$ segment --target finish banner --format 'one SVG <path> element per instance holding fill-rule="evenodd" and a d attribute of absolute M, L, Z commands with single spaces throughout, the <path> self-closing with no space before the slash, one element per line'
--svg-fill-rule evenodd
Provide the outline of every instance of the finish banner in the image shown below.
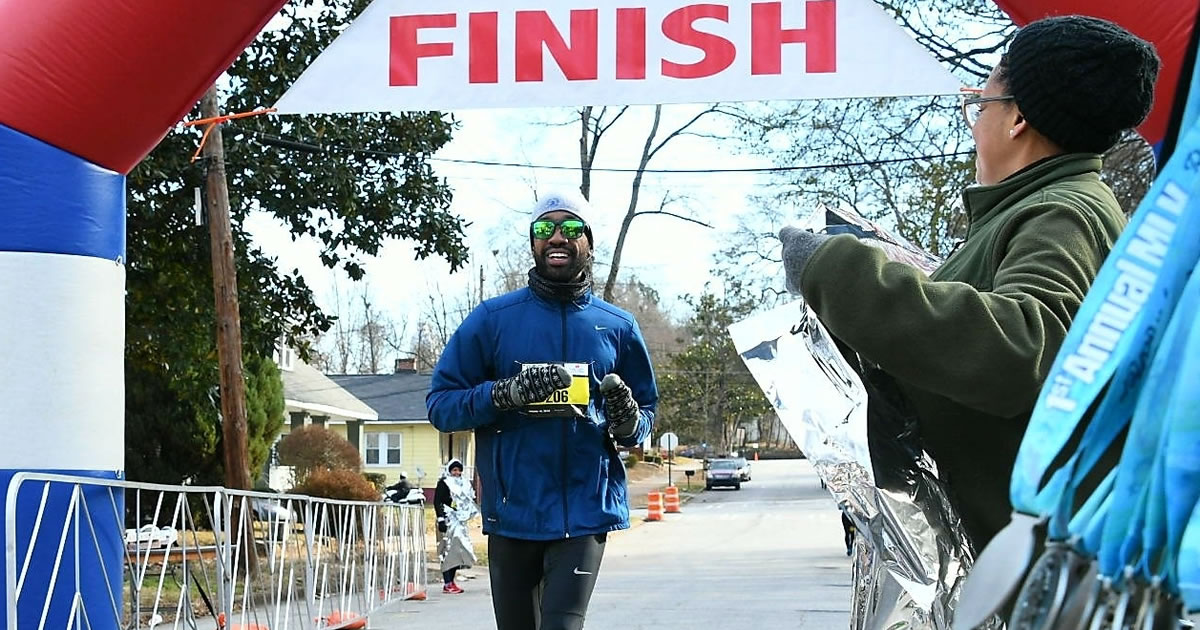
<path fill-rule="evenodd" d="M 701 4 L 678 0 L 572 0 L 550 7 L 525 0 L 472 0 L 450 4 L 428 0 L 376 0 L 310 66 L 276 105 L 282 114 L 300 114 L 445 109 L 810 99 L 957 94 L 961 84 L 872 0 L 729 0 Z"/>

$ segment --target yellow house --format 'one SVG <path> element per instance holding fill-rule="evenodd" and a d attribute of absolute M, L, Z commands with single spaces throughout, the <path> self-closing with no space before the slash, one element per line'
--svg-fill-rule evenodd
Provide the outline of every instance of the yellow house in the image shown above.
<path fill-rule="evenodd" d="M 285 407 L 291 420 L 280 436 L 306 424 L 319 424 L 343 436 L 360 451 L 364 464 L 363 472 L 384 474 L 389 485 L 397 481 L 402 470 L 411 483 L 424 489 L 430 498 L 443 466 L 452 457 L 465 462 L 464 474 L 473 476 L 474 437 L 472 432 L 442 434 L 428 422 L 425 401 L 431 378 L 429 374 L 418 374 L 411 366 L 411 361 L 397 361 L 394 374 L 325 375 L 311 366 L 285 354 L 279 358 L 284 389 Z M 290 487 L 290 469 L 272 464 L 267 471 L 271 487 L 280 491 Z"/>
<path fill-rule="evenodd" d="M 364 471 L 386 474 L 389 484 L 396 481 L 401 471 L 405 471 L 410 482 L 432 492 L 446 462 L 453 456 L 464 462 L 466 475 L 473 475 L 474 451 L 474 437 L 472 432 L 442 434 L 428 422 L 425 400 L 432 376 L 408 368 L 405 362 L 399 361 L 395 373 L 362 375 L 328 375 L 332 381 L 377 412 L 379 418 L 362 423 L 361 449 L 364 459 Z"/>
<path fill-rule="evenodd" d="M 276 361 L 280 368 L 283 385 L 285 409 L 289 418 L 281 432 L 279 440 L 291 431 L 305 425 L 314 424 L 324 427 L 344 437 L 358 447 L 362 424 L 377 420 L 378 413 L 343 389 L 315 368 L 295 358 L 290 350 L 280 354 L 277 350 Z M 291 488 L 293 481 L 290 467 L 278 465 L 276 458 L 273 454 L 265 471 L 268 486 L 276 490 L 285 491 Z"/>

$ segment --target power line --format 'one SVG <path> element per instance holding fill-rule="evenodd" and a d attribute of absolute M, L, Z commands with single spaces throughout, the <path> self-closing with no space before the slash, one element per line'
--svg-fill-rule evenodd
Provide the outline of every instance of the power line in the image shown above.
<path fill-rule="evenodd" d="M 645 168 L 640 172 L 652 174 L 678 174 L 687 175 L 729 173 L 742 173 L 749 174 L 861 167 L 950 158 L 971 155 L 974 151 L 958 151 L 937 154 L 809 165 L 761 167 L 685 169 L 665 169 Z M 265 145 L 308 153 L 326 153 L 331 152 L 357 154 L 375 157 L 396 158 L 409 158 L 409 154 L 336 145 L 321 145 L 230 125 L 238 131 L 252 136 Z M 580 166 L 550 165 L 495 161 L 429 157 L 428 161 L 455 164 L 491 167 L 532 169 L 558 171 L 582 171 Z M 613 168 L 591 167 L 590 172 L 634 174 L 640 171 L 635 168 Z"/>

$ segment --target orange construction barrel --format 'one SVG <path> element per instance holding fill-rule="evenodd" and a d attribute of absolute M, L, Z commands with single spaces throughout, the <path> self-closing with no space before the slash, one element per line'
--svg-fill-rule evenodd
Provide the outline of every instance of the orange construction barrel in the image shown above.
<path fill-rule="evenodd" d="M 666 513 L 681 513 L 678 488 L 674 486 L 666 487 L 664 503 Z"/>
<path fill-rule="evenodd" d="M 648 493 L 648 511 L 646 521 L 659 521 L 663 519 L 662 514 L 663 506 L 661 493 L 657 491 L 652 491 Z"/>

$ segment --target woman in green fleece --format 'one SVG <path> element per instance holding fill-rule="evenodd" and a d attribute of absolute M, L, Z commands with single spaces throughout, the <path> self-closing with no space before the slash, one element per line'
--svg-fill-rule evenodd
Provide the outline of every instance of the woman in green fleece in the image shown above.
<path fill-rule="evenodd" d="M 1100 179 L 1101 153 L 1112 147 L 1123 132 L 1140 124 L 1149 111 L 1160 61 L 1151 45 L 1109 21 L 1069 15 L 1041 20 L 1020 29 L 981 92 L 964 102 L 963 112 L 976 144 L 976 184 L 962 195 L 969 222 L 967 239 L 932 277 L 904 264 L 887 261 L 882 252 L 847 235 L 830 237 L 785 226 L 781 234 L 788 289 L 803 295 L 829 330 L 866 360 L 894 379 L 917 415 L 924 447 L 936 460 L 975 547 L 980 550 L 1009 519 L 1008 480 L 1031 410 L 1073 317 L 1126 220 L 1112 192 Z"/>

